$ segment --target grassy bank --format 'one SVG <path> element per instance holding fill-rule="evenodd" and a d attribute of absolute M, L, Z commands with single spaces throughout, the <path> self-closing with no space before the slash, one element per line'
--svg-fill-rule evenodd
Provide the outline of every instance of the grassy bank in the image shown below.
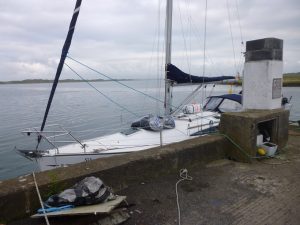
<path fill-rule="evenodd" d="M 300 72 L 296 73 L 289 73 L 283 74 L 283 86 L 286 87 L 296 87 L 300 86 Z M 238 86 L 242 85 L 242 80 L 240 80 L 238 81 L 233 82 L 229 83 L 225 83 L 227 84 L 238 85 Z"/>
<path fill-rule="evenodd" d="M 290 73 L 284 74 L 283 79 L 283 86 L 291 87 L 296 86 L 300 86 L 300 72 L 296 73 Z"/>

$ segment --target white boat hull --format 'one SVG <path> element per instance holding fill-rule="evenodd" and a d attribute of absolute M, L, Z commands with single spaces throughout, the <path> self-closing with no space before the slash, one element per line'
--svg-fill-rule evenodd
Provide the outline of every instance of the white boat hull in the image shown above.
<path fill-rule="evenodd" d="M 58 167 L 65 167 L 76 163 L 85 162 L 99 158 L 107 157 L 144 150 L 160 146 L 161 145 L 160 140 L 163 140 L 162 144 L 165 145 L 190 139 L 196 137 L 190 135 L 196 132 L 217 126 L 219 122 L 219 119 L 215 118 L 216 113 L 212 112 L 202 112 L 204 113 L 194 114 L 187 117 L 175 120 L 176 126 L 174 129 L 166 129 L 161 132 L 158 132 L 141 129 L 134 133 L 127 135 L 121 133 L 117 133 L 81 142 L 86 145 L 85 149 L 78 143 L 66 145 L 56 149 L 51 149 L 45 152 L 42 152 L 36 159 L 40 170 L 42 171 L 52 169 Z"/>
<path fill-rule="evenodd" d="M 113 155 L 119 155 L 117 154 L 89 154 L 86 153 L 82 154 L 73 154 L 75 155 L 69 154 L 60 154 L 53 156 L 44 156 L 36 158 L 39 168 L 40 171 L 50 170 L 59 167 L 67 167 L 70 165 L 83 162 L 88 162 L 95 159 L 112 156 Z"/>

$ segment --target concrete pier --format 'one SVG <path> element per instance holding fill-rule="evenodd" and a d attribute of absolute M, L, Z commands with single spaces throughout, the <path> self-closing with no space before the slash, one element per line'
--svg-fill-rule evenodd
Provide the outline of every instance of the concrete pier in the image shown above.
<path fill-rule="evenodd" d="M 52 193 L 57 192 L 72 186 L 77 182 L 87 176 L 95 176 L 100 178 L 116 192 L 123 190 L 134 184 L 138 184 L 146 180 L 151 180 L 176 172 L 181 168 L 189 168 L 195 165 L 203 165 L 211 161 L 218 159 L 226 158 L 226 150 L 231 149 L 231 144 L 223 136 L 213 136 L 201 137 L 186 141 L 166 146 L 119 156 L 99 159 L 78 164 L 65 168 L 60 168 L 49 171 L 41 172 L 36 174 L 37 182 L 39 186 L 41 194 L 44 199 Z M 27 217 L 35 213 L 40 206 L 34 185 L 32 175 L 28 175 L 14 179 L 0 182 L 0 222 L 4 223 Z"/>
<path fill-rule="evenodd" d="M 204 140 L 194 139 L 186 155 L 174 147 L 165 149 L 168 153 L 164 154 L 154 153 L 152 150 L 146 154 L 141 154 L 138 160 L 135 155 L 130 157 L 133 161 L 126 166 L 122 164 L 123 172 L 116 167 L 115 172 L 120 172 L 118 179 L 124 182 L 116 192 L 121 195 L 126 195 L 129 205 L 128 211 L 131 217 L 124 225 L 132 225 L 138 224 L 151 225 L 156 224 L 167 225 L 178 224 L 178 218 L 175 189 L 175 184 L 179 179 L 179 170 L 187 165 L 189 175 L 193 177 L 193 181 L 183 181 L 178 186 L 179 200 L 181 212 L 181 224 L 203 224 L 242 225 L 265 224 L 269 225 L 298 224 L 300 217 L 299 213 L 300 209 L 300 181 L 299 177 L 300 171 L 300 132 L 299 127 L 289 129 L 289 140 L 285 148 L 280 149 L 280 154 L 274 158 L 270 159 L 255 160 L 250 164 L 217 158 L 224 157 L 222 148 L 233 147 L 220 137 L 204 137 Z M 70 218 L 50 219 L 51 225 L 71 224 L 76 225 L 98 224 L 95 216 Z M 7 223 L 13 225 L 35 225 L 44 224 L 44 219 L 36 220 L 28 219 Z M 46 173 L 40 173 L 38 178 L 39 182 L 45 181 Z M 180 161 L 175 157 L 171 156 L 170 162 L 166 157 L 171 154 L 183 157 Z M 17 209 L 19 204 L 16 199 L 14 202 L 6 202 L 6 204 L 15 205 Z M 74 177 L 80 173 L 74 169 L 82 166 L 70 168 L 74 171 Z M 9 211 L 5 211 L 12 214 L 17 213 L 12 206 Z M 175 147 L 180 148 L 189 144 L 185 142 Z M 91 174 L 96 175 L 95 167 L 91 168 Z M 203 147 L 196 150 L 199 143 L 203 143 Z M 214 149 L 209 148 L 211 144 L 218 146 Z M 203 158 L 201 152 L 210 155 Z M 33 189 L 31 195 L 37 195 Z M 134 158 L 141 163 L 136 164 Z M 69 172 L 62 172 L 65 176 Z M 108 183 L 114 179 L 107 179 Z M 215 156 L 215 160 L 211 161 Z"/>

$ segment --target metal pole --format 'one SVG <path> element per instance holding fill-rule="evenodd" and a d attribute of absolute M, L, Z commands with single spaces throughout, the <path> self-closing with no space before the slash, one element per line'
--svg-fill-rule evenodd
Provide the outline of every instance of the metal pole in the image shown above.
<path fill-rule="evenodd" d="M 162 138 L 162 128 L 160 131 L 160 147 L 164 146 L 163 145 Z"/>
<path fill-rule="evenodd" d="M 167 65 L 170 64 L 171 64 L 171 54 L 172 34 L 172 16 L 173 4 L 173 0 L 167 0 L 166 11 L 166 22 L 165 26 L 166 46 L 165 67 L 165 100 L 164 104 L 165 110 L 165 115 L 170 115 L 171 113 L 172 96 L 171 95 L 171 85 L 172 87 L 171 81 L 167 79 Z"/>

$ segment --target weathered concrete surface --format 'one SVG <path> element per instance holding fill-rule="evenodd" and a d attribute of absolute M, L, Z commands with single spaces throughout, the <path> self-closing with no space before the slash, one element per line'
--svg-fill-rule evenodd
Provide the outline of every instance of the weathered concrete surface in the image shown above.
<path fill-rule="evenodd" d="M 292 130 L 290 134 L 288 144 L 284 149 L 280 149 L 280 154 L 275 158 L 255 161 L 251 164 L 242 163 L 226 160 L 218 160 L 205 164 L 194 164 L 189 167 L 189 175 L 193 177 L 193 181 L 183 181 L 178 186 L 179 199 L 181 211 L 181 225 L 196 225 L 254 225 L 258 224 L 271 225 L 298 225 L 300 220 L 300 150 L 300 130 Z M 160 173 L 158 177 L 149 178 L 145 177 L 138 183 L 132 184 L 117 193 L 121 195 L 126 195 L 130 206 L 129 210 L 131 217 L 124 225 L 173 225 L 178 224 L 178 219 L 175 189 L 175 185 L 179 178 L 178 172 L 184 165 L 178 167 L 176 172 L 166 174 Z M 94 217 L 85 217 L 83 218 L 70 218 L 50 220 L 51 225 L 64 224 L 89 224 Z M 44 220 L 25 220 L 13 223 L 11 225 L 33 225 L 44 224 Z"/>
<path fill-rule="evenodd" d="M 241 112 L 230 113 L 226 113 L 222 114 L 222 118 L 220 124 L 220 132 L 228 136 L 244 150 L 251 157 L 255 157 L 257 152 L 256 139 L 259 133 L 258 124 L 262 122 L 267 121 L 274 120 L 274 124 L 271 130 L 271 141 L 279 146 L 279 148 L 283 148 L 286 144 L 288 139 L 288 131 L 289 111 L 280 109 L 275 110 L 249 110 Z M 245 154 L 244 154 L 236 148 L 231 148 L 228 153 L 233 159 L 240 161 L 249 162 L 249 157 L 245 157 Z"/>
<path fill-rule="evenodd" d="M 41 193 L 44 198 L 51 193 L 57 192 L 73 185 L 80 180 L 87 176 L 95 176 L 99 177 L 116 191 L 122 190 L 130 185 L 138 183 L 144 180 L 150 180 L 167 174 L 172 173 L 182 167 L 190 167 L 196 164 L 200 164 L 225 157 L 225 152 L 226 148 L 230 148 L 230 144 L 224 137 L 216 136 L 206 136 L 166 146 L 162 148 L 158 148 L 125 155 L 95 160 L 71 166 L 67 168 L 61 168 L 46 172 L 37 173 L 36 176 Z M 32 175 L 5 181 L 0 183 L 0 222 L 10 221 L 26 217 L 35 213 L 36 209 L 40 207 L 32 178 Z"/>
<path fill-rule="evenodd" d="M 286 148 L 280 150 L 280 154 L 275 159 L 267 159 L 255 161 L 251 164 L 240 163 L 227 160 L 220 160 L 207 164 L 205 167 L 196 165 L 189 170 L 189 175 L 193 177 L 193 181 L 184 181 L 179 184 L 179 199 L 181 211 L 181 224 L 214 225 L 254 225 L 258 224 L 271 225 L 294 225 L 299 224 L 300 216 L 300 129 L 290 134 L 288 144 Z M 130 208 L 132 218 L 125 223 L 125 225 L 133 225 L 137 224 L 150 225 L 168 225 L 177 224 L 177 211 L 175 189 L 175 184 L 179 178 L 178 173 L 161 177 L 155 180 L 144 180 L 144 182 L 130 187 L 120 192 L 128 196 L 129 203 L 136 204 Z"/>

